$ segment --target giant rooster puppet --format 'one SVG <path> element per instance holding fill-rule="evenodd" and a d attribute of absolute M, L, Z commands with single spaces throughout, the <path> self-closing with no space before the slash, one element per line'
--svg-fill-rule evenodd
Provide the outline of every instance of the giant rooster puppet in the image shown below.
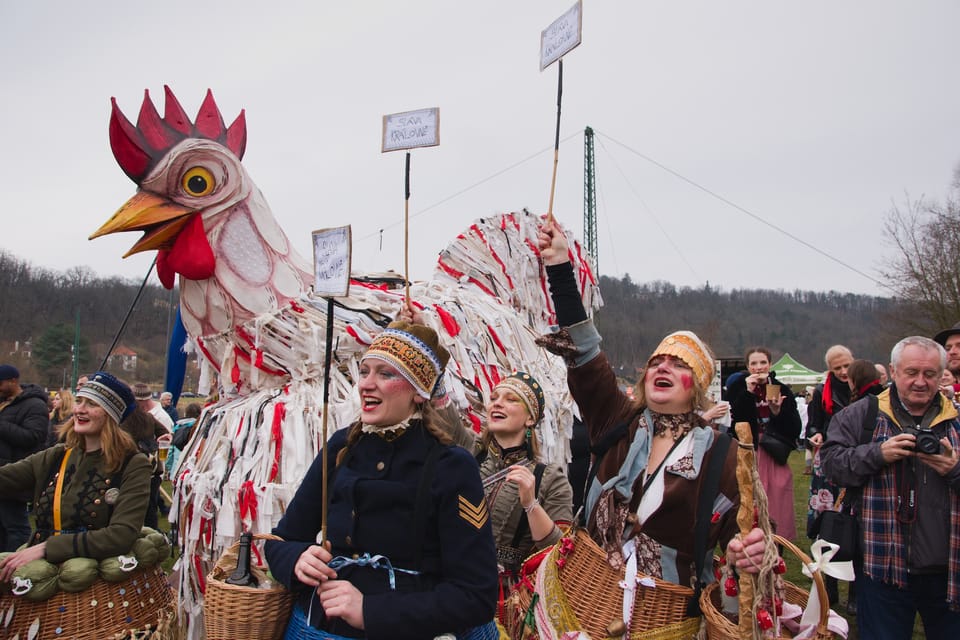
<path fill-rule="evenodd" d="M 165 88 L 165 113 L 161 117 L 147 93 L 134 126 L 113 102 L 109 131 L 112 150 L 123 171 L 140 187 L 134 196 L 90 238 L 133 229 L 144 233 L 128 253 L 157 250 L 157 273 L 164 286 L 171 289 L 178 274 L 181 312 L 190 347 L 200 350 L 207 368 L 218 374 L 222 400 L 204 413 L 177 468 L 171 520 L 180 531 L 179 592 L 181 609 L 190 617 L 190 637 L 200 637 L 204 577 L 224 548 L 234 542 L 241 531 L 270 532 L 323 443 L 321 417 L 327 301 L 311 294 L 312 268 L 295 250 L 241 163 L 247 139 L 243 112 L 227 127 L 209 90 L 193 123 L 169 88 Z M 548 460 L 565 463 L 574 408 L 566 389 L 564 363 L 535 345 L 535 337 L 547 331 L 554 319 L 536 244 L 537 216 L 521 211 L 478 220 L 441 252 L 432 281 L 411 285 L 409 296 L 452 354 L 445 376 L 447 389 L 469 428 L 481 430 L 484 397 L 502 376 L 518 369 L 531 372 L 546 388 L 547 408 L 538 437 Z M 400 310 L 404 290 L 355 275 L 349 297 L 336 299 L 328 413 L 330 431 L 347 426 L 359 413 L 359 400 L 353 388 L 362 351 Z M 571 256 L 579 275 L 586 309 L 601 305 L 596 282 L 576 243 Z M 334 226 L 337 220 L 324 220 L 317 226 Z"/>

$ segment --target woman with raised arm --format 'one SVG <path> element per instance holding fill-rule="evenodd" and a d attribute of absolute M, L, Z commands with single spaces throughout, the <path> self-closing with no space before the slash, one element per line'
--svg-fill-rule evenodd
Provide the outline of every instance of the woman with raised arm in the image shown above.
<path fill-rule="evenodd" d="M 488 512 L 476 461 L 467 450 L 453 445 L 430 401 L 438 388 L 449 356 L 439 343 L 435 332 L 424 326 L 398 320 L 377 336 L 360 362 L 358 385 L 361 413 L 355 424 L 334 434 L 307 473 L 274 532 L 284 540 L 266 542 L 266 555 L 273 575 L 295 593 L 297 600 L 285 638 L 324 638 L 417 639 L 449 634 L 472 639 L 496 638 L 497 565 Z M 329 471 L 327 541 L 317 540 L 323 526 L 323 455 L 327 456 Z"/>
<path fill-rule="evenodd" d="M 696 514 L 704 482 L 719 435 L 696 414 L 713 376 L 714 358 L 707 346 L 693 333 L 681 330 L 665 337 L 648 360 L 634 400 L 621 391 L 607 357 L 599 348 L 601 339 L 592 321 L 587 317 L 568 257 L 568 244 L 558 225 L 547 219 L 540 229 L 539 243 L 561 332 L 555 335 L 553 349 L 568 358 L 568 385 L 587 425 L 592 446 L 603 440 L 612 440 L 605 454 L 595 464 L 598 472 L 587 492 L 588 531 L 606 552 L 610 565 L 636 567 L 637 575 L 646 574 L 686 586 L 695 582 L 697 564 L 704 566 L 699 580 L 712 581 L 712 555 L 718 543 L 725 551 L 729 562 L 746 571 L 757 571 L 767 543 L 763 532 L 756 527 L 740 540 L 736 521 L 739 493 L 736 477 L 736 447 L 730 446 L 720 460 L 719 490 L 715 496 L 707 496 L 712 508 L 708 531 L 706 549 L 695 552 Z M 695 556 L 703 551 L 700 564 Z"/>

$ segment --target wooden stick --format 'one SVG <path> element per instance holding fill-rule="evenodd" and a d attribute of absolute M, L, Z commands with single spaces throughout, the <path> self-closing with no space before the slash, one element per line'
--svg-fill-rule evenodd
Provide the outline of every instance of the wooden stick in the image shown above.
<path fill-rule="evenodd" d="M 404 219 L 404 268 L 405 290 L 405 302 L 408 307 L 410 303 L 410 283 L 409 260 L 409 210 L 410 188 L 410 168 L 411 154 L 407 150 L 405 165 L 405 196 Z"/>
<path fill-rule="evenodd" d="M 754 527 L 754 512 L 753 470 L 755 463 L 755 455 L 750 424 L 746 422 L 737 422 L 735 428 L 739 442 L 738 446 L 736 475 L 739 487 L 740 501 L 737 520 L 741 535 L 745 537 Z M 745 571 L 739 574 L 739 636 L 743 638 L 755 638 L 755 624 L 753 608 L 754 590 L 753 576 Z"/>
<path fill-rule="evenodd" d="M 324 373 L 322 419 L 322 431 L 323 445 L 321 453 L 322 457 L 322 493 L 323 497 L 321 510 L 322 525 L 321 527 L 323 544 L 327 544 L 327 518 L 329 499 L 328 487 L 329 461 L 327 449 L 328 443 L 328 413 L 330 377 L 331 364 L 334 314 L 334 302 L 332 297 L 327 299 L 326 338 L 324 362 Z"/>
<path fill-rule="evenodd" d="M 557 109 L 555 139 L 553 166 L 551 185 L 547 215 L 547 219 L 550 223 L 554 221 L 553 210 L 554 197 L 558 163 L 558 155 L 560 132 L 561 104 L 562 100 L 562 82 L 563 72 L 562 57 L 558 61 L 558 78 Z"/>

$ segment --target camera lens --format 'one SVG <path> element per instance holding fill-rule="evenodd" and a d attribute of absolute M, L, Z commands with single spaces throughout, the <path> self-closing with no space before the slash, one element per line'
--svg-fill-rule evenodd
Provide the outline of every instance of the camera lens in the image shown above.
<path fill-rule="evenodd" d="M 924 453 L 933 455 L 940 453 L 941 446 L 939 441 L 934 434 L 928 431 L 917 433 L 916 440 L 916 450 Z"/>

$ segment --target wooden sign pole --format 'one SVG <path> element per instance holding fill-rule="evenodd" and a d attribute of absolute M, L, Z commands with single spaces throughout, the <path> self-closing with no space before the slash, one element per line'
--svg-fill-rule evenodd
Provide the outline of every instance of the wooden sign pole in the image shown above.
<path fill-rule="evenodd" d="M 409 261 L 409 211 L 410 189 L 410 174 L 411 154 L 407 150 L 405 165 L 405 196 L 404 219 L 404 268 L 405 290 L 405 303 L 408 307 L 410 303 L 410 284 Z"/>
<path fill-rule="evenodd" d="M 327 544 L 327 518 L 329 499 L 328 493 L 329 459 L 327 446 L 328 440 L 328 413 L 330 377 L 332 354 L 332 349 L 334 314 L 334 298 L 327 298 L 326 339 L 324 362 L 324 374 L 322 420 L 323 453 L 322 468 L 322 493 L 323 497 L 322 506 L 322 543 Z"/>
<path fill-rule="evenodd" d="M 560 136 L 561 106 L 562 100 L 563 60 L 561 58 L 558 62 L 558 79 L 557 102 L 557 108 L 553 167 L 548 209 L 547 216 L 548 221 L 553 222 L 553 209 L 558 163 L 558 155 Z"/>

